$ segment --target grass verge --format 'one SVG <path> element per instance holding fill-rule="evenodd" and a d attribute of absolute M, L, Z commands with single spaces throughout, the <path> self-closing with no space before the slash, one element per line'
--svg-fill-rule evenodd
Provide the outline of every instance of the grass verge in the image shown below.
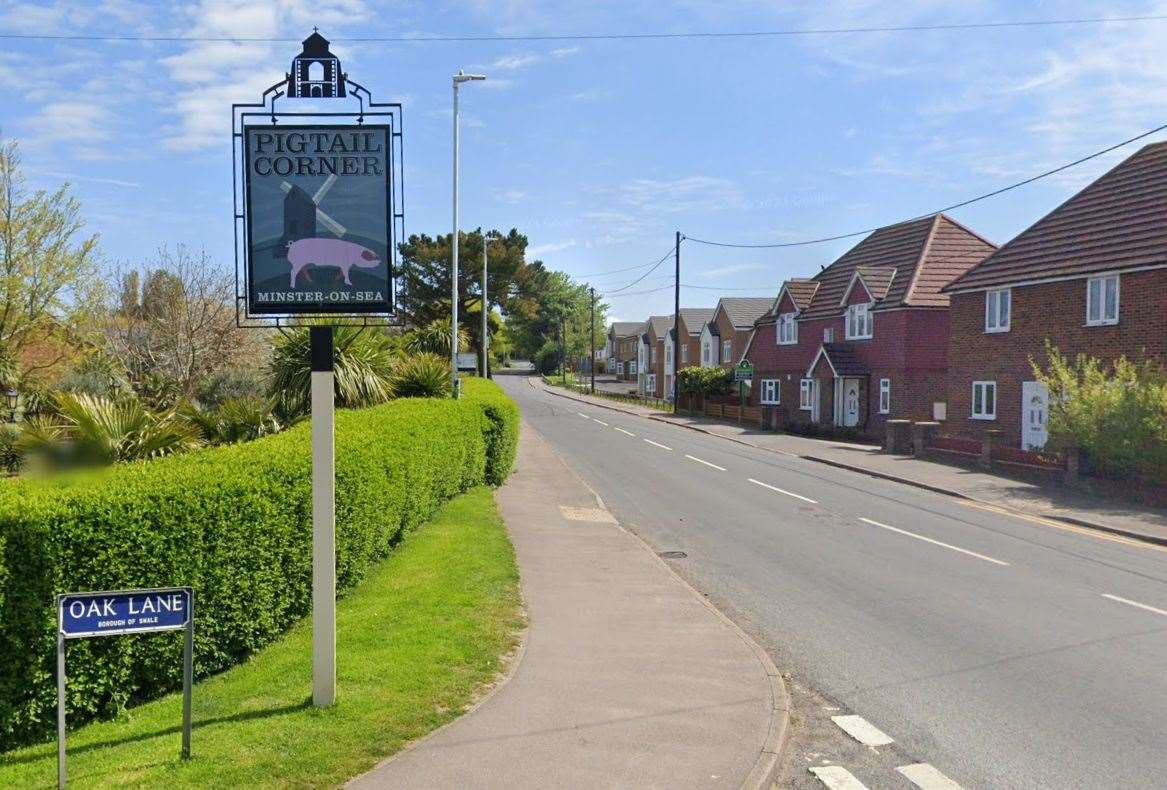
<path fill-rule="evenodd" d="M 334 785 L 360 773 L 408 743 L 455 718 L 502 667 L 501 658 L 515 646 L 521 622 L 518 577 L 513 551 L 489 488 L 478 487 L 446 504 L 434 520 L 407 538 L 390 557 L 379 564 L 338 605 L 338 705 L 323 711 L 310 705 L 310 621 L 302 621 L 283 638 L 239 666 L 194 686 L 192 760 L 180 761 L 181 697 L 177 693 L 130 710 L 119 720 L 89 725 L 69 734 L 69 781 L 77 786 L 206 787 L 270 787 Z M 0 754 L 0 787 L 52 787 L 56 781 L 56 743 L 52 742 Z M 179 633 L 119 638 L 180 639 Z"/>

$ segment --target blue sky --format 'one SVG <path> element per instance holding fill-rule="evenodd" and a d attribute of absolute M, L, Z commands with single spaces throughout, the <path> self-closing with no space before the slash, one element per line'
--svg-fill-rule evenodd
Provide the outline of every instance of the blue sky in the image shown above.
<path fill-rule="evenodd" d="M 517 227 L 530 238 L 529 255 L 577 276 L 653 262 L 670 248 L 675 229 L 700 238 L 753 242 L 793 241 L 887 224 L 1008 184 L 1167 122 L 1167 22 L 1038 28 L 708 40 L 679 40 L 345 44 L 345 36 L 725 31 L 1167 14 L 1167 2 L 801 2 L 546 2 L 467 0 L 456 3 L 280 0 L 276 2 L 0 2 L 0 32 L 302 37 L 318 24 L 352 78 L 404 104 L 407 232 L 447 233 L 450 225 L 450 74 L 462 67 L 490 77 L 463 89 L 463 226 Z M 162 244 L 200 246 L 230 269 L 232 265 L 229 103 L 253 98 L 282 75 L 299 45 L 277 44 L 5 41 L 0 49 L 1 134 L 20 140 L 31 185 L 46 188 L 70 180 L 107 260 L 139 262 Z M 812 275 L 855 241 L 780 250 L 725 250 L 685 243 L 682 282 L 721 290 L 687 289 L 685 306 L 713 305 L 719 295 L 773 295 L 783 278 Z M 953 215 L 998 244 L 1007 240 L 1138 145 Z M 628 320 L 672 311 L 671 261 L 626 294 L 609 297 L 613 317 Z M 602 290 L 627 285 L 640 271 L 585 278 Z"/>

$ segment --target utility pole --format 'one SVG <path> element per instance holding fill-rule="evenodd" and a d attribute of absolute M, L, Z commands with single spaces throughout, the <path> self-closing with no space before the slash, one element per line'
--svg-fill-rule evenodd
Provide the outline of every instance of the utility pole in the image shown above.
<path fill-rule="evenodd" d="M 488 240 L 485 231 L 483 237 L 482 280 L 481 306 L 482 314 L 481 339 L 482 378 L 489 378 L 488 347 L 488 312 L 489 308 L 488 293 Z"/>
<path fill-rule="evenodd" d="M 595 371 L 596 359 L 595 336 L 595 310 L 596 304 L 594 287 L 589 287 L 591 299 L 591 313 L 590 346 L 591 353 L 590 364 L 590 388 L 591 394 L 595 395 Z"/>
<path fill-rule="evenodd" d="M 566 342 L 565 317 L 561 317 L 560 333 L 561 343 L 561 368 L 563 384 L 566 386 L 567 380 L 567 369 Z"/>
<path fill-rule="evenodd" d="M 673 345 L 673 366 L 672 397 L 674 412 L 678 404 L 679 382 L 679 345 L 680 341 L 679 334 L 680 276 L 681 259 L 680 254 L 680 245 L 683 237 L 680 231 L 676 231 L 675 240 L 675 279 Z"/>
<path fill-rule="evenodd" d="M 459 230 L 459 155 L 460 151 L 459 138 L 459 87 L 462 82 L 485 79 L 484 75 L 467 75 L 461 70 L 452 77 L 453 95 L 453 187 L 452 191 L 453 227 L 451 242 L 452 273 L 451 304 L 452 319 L 451 354 L 451 394 L 454 399 L 459 398 L 459 386 L 457 362 L 458 346 L 458 304 L 459 286 L 458 282 Z"/>

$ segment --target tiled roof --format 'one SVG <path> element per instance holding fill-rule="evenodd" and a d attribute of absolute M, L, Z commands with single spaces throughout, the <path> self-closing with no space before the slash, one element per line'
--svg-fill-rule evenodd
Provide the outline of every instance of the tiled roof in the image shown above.
<path fill-rule="evenodd" d="M 876 302 L 875 309 L 906 306 L 925 307 L 945 307 L 949 302 L 947 294 L 940 292 L 943 286 L 981 261 L 995 249 L 992 244 L 943 214 L 938 214 L 881 228 L 873 232 L 812 278 L 817 285 L 809 304 L 801 310 L 799 319 L 833 317 L 841 313 L 840 301 L 857 269 Z M 774 321 L 773 314 L 764 320 Z"/>
<path fill-rule="evenodd" d="M 854 349 L 849 344 L 831 343 L 826 343 L 822 345 L 820 353 L 827 357 L 837 377 L 865 376 L 870 374 L 869 368 L 857 357 Z M 819 357 L 817 354 L 808 371 L 811 372 L 818 361 Z"/>
<path fill-rule="evenodd" d="M 1081 276 L 1100 272 L 1167 263 L 1167 141 L 1145 146 L 1035 223 L 949 287 L 949 291 L 994 286 L 1054 277 Z"/>
<path fill-rule="evenodd" d="M 615 337 L 619 338 L 637 335 L 644 330 L 645 326 L 644 322 L 613 322 L 608 331 Z"/>
<path fill-rule="evenodd" d="M 674 321 L 672 314 L 666 316 L 653 316 L 649 318 L 649 322 L 652 327 L 656 337 L 659 339 L 665 338 L 667 332 L 671 331 Z"/>
<path fill-rule="evenodd" d="M 816 292 L 819 287 L 819 283 L 813 279 L 805 278 L 793 278 L 783 283 L 783 286 L 789 294 L 795 305 L 800 310 L 804 309 L 809 306 Z"/>
<path fill-rule="evenodd" d="M 694 336 L 699 335 L 703 327 L 713 316 L 715 308 L 681 308 L 680 312 L 681 316 L 690 335 Z"/>
<path fill-rule="evenodd" d="M 723 309 L 735 329 L 750 329 L 758 319 L 769 312 L 774 302 L 773 297 L 723 297 L 719 302 L 719 307 Z"/>

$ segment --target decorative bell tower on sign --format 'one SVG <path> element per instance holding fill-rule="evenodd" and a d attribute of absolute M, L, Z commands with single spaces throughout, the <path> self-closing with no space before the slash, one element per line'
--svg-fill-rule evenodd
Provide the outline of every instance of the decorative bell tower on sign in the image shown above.
<path fill-rule="evenodd" d="M 346 96 L 345 82 L 347 75 L 341 72 L 339 59 L 329 51 L 329 43 L 314 27 L 314 32 L 302 42 L 303 51 L 293 59 L 291 70 L 287 75 L 287 96 L 291 98 L 333 98 Z"/>

